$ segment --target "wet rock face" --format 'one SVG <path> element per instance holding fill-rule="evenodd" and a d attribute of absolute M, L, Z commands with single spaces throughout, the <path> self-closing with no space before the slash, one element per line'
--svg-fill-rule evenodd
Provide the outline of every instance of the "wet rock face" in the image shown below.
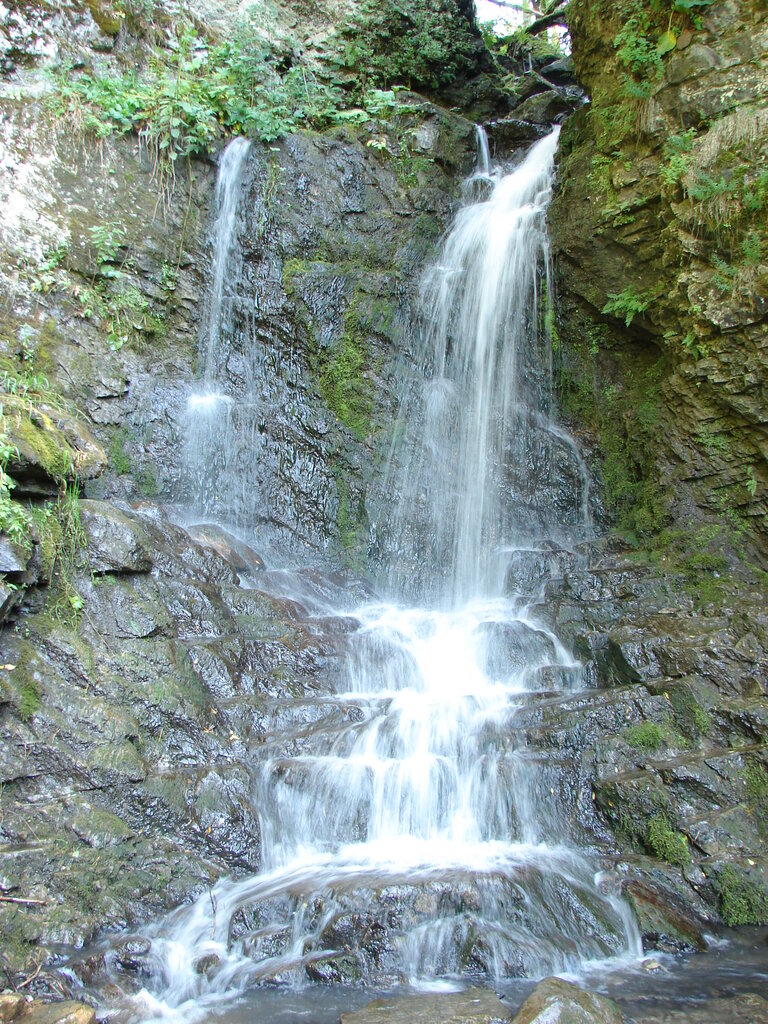
<path fill-rule="evenodd" d="M 296 136 L 276 147 L 253 147 L 244 172 L 235 247 L 224 291 L 221 332 L 209 363 L 209 375 L 232 401 L 225 408 L 174 410 L 179 435 L 186 434 L 199 449 L 188 453 L 191 470 L 173 485 L 173 496 L 198 503 L 200 513 L 236 523 L 265 553 L 331 555 L 336 561 L 364 556 L 377 498 L 372 492 L 371 459 L 390 442 L 389 428 L 396 415 L 394 377 L 397 348 L 413 317 L 412 300 L 420 269 L 451 209 L 449 174 L 459 174 L 471 165 L 473 136 L 470 124 L 417 100 L 398 132 L 383 138 L 381 151 L 347 135 Z M 424 189 L 413 192 L 413 174 L 424 174 Z"/>
<path fill-rule="evenodd" d="M 768 919 L 768 894 L 762 818 L 768 804 L 767 695 L 765 686 L 768 638 L 760 591 L 734 579 L 720 611 L 705 613 L 679 576 L 643 566 L 620 554 L 614 541 L 583 550 L 584 561 L 564 561 L 562 575 L 548 582 L 538 613 L 581 660 L 589 689 L 534 704 L 520 712 L 515 725 L 527 729 L 527 745 L 554 758 L 576 757 L 584 777 L 570 787 L 587 787 L 588 796 L 574 817 L 604 842 L 609 834 L 631 866 L 621 888 L 634 908 L 647 948 L 700 948 L 707 920 L 758 924 Z"/>
<path fill-rule="evenodd" d="M 42 504 L 76 482 L 88 496 L 78 504 L 82 544 L 61 602 L 41 574 L 41 544 L 23 551 L 3 537 L 0 612 L 3 622 L 0 697 L 2 892 L 41 903 L 0 905 L 0 930 L 13 939 L 0 962 L 21 979 L 32 948 L 84 943 L 98 932 L 147 920 L 205 890 L 223 873 L 255 872 L 260 864 L 260 837 L 250 755 L 273 729 L 306 727 L 325 713 L 312 694 L 320 674 L 329 689 L 352 619 L 304 624 L 304 608 L 280 591 L 280 575 L 264 573 L 262 559 L 360 564 L 368 546 L 369 491 L 374 454 L 387 447 L 393 414 L 394 338 L 406 335 L 418 276 L 456 205 L 458 182 L 473 164 L 474 136 L 471 123 L 414 96 L 392 122 L 252 147 L 238 215 L 239 263 L 226 291 L 228 325 L 220 367 L 242 428 L 231 451 L 229 476 L 213 461 L 205 466 L 203 486 L 190 471 L 187 400 L 199 387 L 198 352 L 210 274 L 209 230 L 217 168 L 198 160 L 160 201 L 151 162 L 132 138 L 112 138 L 96 147 L 47 114 L 30 83 L 44 56 L 13 67 L 20 95 L 4 104 L 0 143 L 6 167 L 0 197 L 8 213 L 0 246 L 0 282 L 4 295 L 0 361 L 14 382 L 44 377 L 56 402 L 35 398 L 37 422 L 22 407 L 21 434 L 4 395 L 5 417 L 15 431 L 17 494 Z M 42 20 L 39 37 L 104 68 L 130 39 L 92 21 L 90 10 L 60 6 L 61 24 Z M 108 293 L 117 273 L 142 310 L 120 347 L 110 335 L 110 324 L 87 305 L 92 288 Z M 297 586 L 315 613 L 324 595 L 352 606 L 370 592 L 343 572 L 312 572 Z M 197 516 L 235 522 L 247 540 L 206 524 L 185 532 L 168 520 L 155 498 L 187 508 L 202 495 Z M 99 955 L 77 965 L 82 980 L 95 980 L 105 968 Z M 129 974 L 139 969 L 140 954 L 119 954 L 116 965 Z M 110 260 L 98 248 L 105 231 L 120 240 Z M 81 28 L 100 40 L 92 48 Z M 32 985 L 46 991 L 43 974 Z"/>
<path fill-rule="evenodd" d="M 632 62 L 628 49 L 634 40 L 655 42 L 667 28 L 630 0 L 617 5 L 594 0 L 576 0 L 569 14 L 576 74 L 592 102 L 568 121 L 561 137 L 560 187 L 550 212 L 562 307 L 563 375 L 566 404 L 581 429 L 598 432 L 596 455 L 604 460 L 610 502 L 620 512 L 629 492 L 642 513 L 625 508 L 627 524 L 642 531 L 663 525 L 670 515 L 689 530 L 706 520 L 722 524 L 722 548 L 733 549 L 735 531 L 756 541 L 748 556 L 760 564 L 765 552 L 767 464 L 765 395 L 768 295 L 765 202 L 752 194 L 763 173 L 766 125 L 764 54 L 768 25 L 763 5 L 745 0 L 711 4 L 692 20 L 676 14 L 670 23 L 669 52 L 655 60 Z"/>
<path fill-rule="evenodd" d="M 216 549 L 195 542 L 152 506 L 138 513 L 97 502 L 82 502 L 82 517 L 88 545 L 73 582 L 83 601 L 77 623 L 69 610 L 49 605 L 47 611 L 25 616 L 21 627 L 4 633 L 0 704 L 0 772 L 3 812 L 0 836 L 5 852 L 0 880 L 4 894 L 40 902 L 0 905 L 3 932 L 14 940 L 4 951 L 11 974 L 23 969 L 26 943 L 66 942 L 78 945 L 105 928 L 123 927 L 178 904 L 225 873 L 256 871 L 260 860 L 259 824 L 252 801 L 251 754 L 260 745 L 283 698 L 295 699 L 312 690 L 318 673 L 329 672 L 340 641 L 301 624 L 302 606 L 239 585 L 242 557 L 227 561 Z M 141 947 L 116 950 L 123 969 L 142 955 Z"/>
<path fill-rule="evenodd" d="M 207 235 L 213 213 L 214 166 L 198 160 L 185 180 L 159 204 L 151 165 L 130 139 L 112 139 L 97 155 L 43 118 L 35 99 L 16 103 L 1 128 L 3 152 L 11 168 L 2 197 L 12 211 L 3 241 L 5 288 L 10 298 L 0 350 L 14 374 L 31 367 L 51 380 L 69 405 L 52 416 L 50 429 L 70 434 L 71 409 L 87 414 L 90 434 L 72 438 L 79 452 L 77 474 L 93 499 L 160 497 L 236 525 L 264 553 L 277 546 L 286 558 L 300 552 L 331 561 L 363 562 L 377 496 L 368 494 L 374 456 L 388 447 L 394 414 L 395 338 L 408 335 L 419 274 L 455 207 L 457 183 L 475 159 L 473 125 L 414 96 L 407 111 L 386 124 L 326 135 L 298 135 L 277 145 L 252 147 L 240 200 L 237 243 L 241 255 L 229 269 L 225 293 L 222 347 L 212 369 L 232 403 L 208 422 L 191 416 L 189 395 L 212 386 L 195 382 L 204 360 L 210 257 Z M 147 305 L 133 337 L 116 350 L 108 320 L 88 312 L 85 298 L 93 288 L 106 288 L 119 270 L 122 288 Z M 113 265 L 101 264 L 96 238 L 106 229 L 123 239 Z M 17 445 L 29 465 L 18 472 L 20 485 L 40 491 L 30 442 Z M 98 446 L 109 454 L 107 471 L 96 480 L 104 462 Z M 23 281 L 8 270 L 24 265 Z"/>

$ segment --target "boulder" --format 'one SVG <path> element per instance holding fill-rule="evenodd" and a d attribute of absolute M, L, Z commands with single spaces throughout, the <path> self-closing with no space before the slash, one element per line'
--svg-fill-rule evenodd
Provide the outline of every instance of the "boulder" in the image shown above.
<path fill-rule="evenodd" d="M 618 1007 L 612 1000 L 588 992 L 575 985 L 557 978 L 548 978 L 539 983 L 523 1004 L 514 1019 L 513 1024 L 621 1024 L 623 1017 Z"/>
<path fill-rule="evenodd" d="M 491 990 L 480 988 L 471 988 L 459 993 L 418 995 L 393 999 L 379 999 L 358 1011 L 341 1015 L 341 1024 L 498 1024 L 510 1021 L 510 1013 Z"/>
<path fill-rule="evenodd" d="M 264 568 L 263 559 L 253 548 L 218 525 L 211 524 L 199 524 L 188 527 L 187 531 L 195 542 L 205 547 L 211 548 L 231 565 L 238 574 L 249 573 Z"/>
<path fill-rule="evenodd" d="M 0 534 L 0 573 L 23 573 L 26 569 L 31 557 L 31 550 L 15 542 L 5 534 Z"/>
<path fill-rule="evenodd" d="M 16 395 L 5 395 L 4 400 L 4 420 L 11 450 L 7 468 L 15 483 L 14 497 L 27 497 L 54 496 L 64 481 L 83 482 L 97 477 L 106 465 L 106 456 L 81 419 L 61 408 L 37 400 L 33 403 Z"/>
<path fill-rule="evenodd" d="M 83 1003 L 74 1001 L 64 1001 L 35 1006 L 25 1017 L 25 1024 L 92 1024 L 95 1019 L 95 1012 L 93 1008 Z"/>
<path fill-rule="evenodd" d="M 4 993 L 0 995 L 0 1024 L 10 1024 L 23 1014 L 27 1008 L 27 1004 L 24 996 L 14 993 Z"/>
<path fill-rule="evenodd" d="M 80 518 L 87 540 L 89 563 L 92 571 L 97 574 L 110 573 L 141 573 L 150 571 L 153 562 L 150 541 L 144 528 L 137 520 L 105 502 L 84 500 L 79 503 Z"/>

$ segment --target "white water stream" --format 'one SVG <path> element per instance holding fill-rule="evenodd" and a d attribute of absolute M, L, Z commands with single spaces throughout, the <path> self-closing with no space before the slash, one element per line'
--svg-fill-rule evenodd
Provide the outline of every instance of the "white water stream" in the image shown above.
<path fill-rule="evenodd" d="M 220 158 L 214 199 L 216 212 L 212 241 L 212 263 L 213 277 L 208 298 L 202 349 L 202 374 L 201 389 L 188 397 L 185 431 L 184 465 L 190 484 L 192 504 L 197 513 L 208 517 L 216 514 L 218 504 L 231 503 L 231 495 L 222 493 L 221 468 L 226 464 L 227 454 L 234 446 L 234 433 L 239 428 L 234 399 L 226 392 L 226 367 L 222 363 L 222 353 L 226 347 L 222 343 L 222 326 L 232 321 L 232 296 L 225 295 L 228 279 L 239 280 L 238 268 L 232 265 L 240 260 L 236 248 L 236 229 L 243 174 L 252 143 L 241 137 L 235 137 L 224 150 Z"/>
<path fill-rule="evenodd" d="M 553 175 L 557 132 L 538 143 L 510 173 L 491 172 L 486 139 L 480 134 L 480 167 L 486 197 L 462 209 L 423 288 L 423 380 L 404 405 L 412 412 L 403 455 L 394 457 L 388 476 L 399 500 L 394 529 L 413 542 L 416 604 L 394 599 L 343 611 L 359 624 L 349 636 L 345 676 L 337 691 L 318 698 L 328 713 L 308 729 L 270 734 L 264 747 L 252 798 L 261 822 L 263 871 L 255 877 L 221 882 L 208 894 L 150 928 L 152 981 L 136 999 L 136 1013 L 144 1018 L 204 1016 L 212 1004 L 262 980 L 300 983 L 311 965 L 335 963 L 341 976 L 365 982 L 404 980 L 423 985 L 469 973 L 494 978 L 575 970 L 586 961 L 640 954 L 638 934 L 626 907 L 603 883 L 591 861 L 567 841 L 566 812 L 515 731 L 515 713 L 545 690 L 579 688 L 580 666 L 519 596 L 503 594 L 504 575 L 513 553 L 544 551 L 566 520 L 578 530 L 587 517 L 588 477 L 573 440 L 550 420 L 549 342 L 542 328 L 541 300 L 548 264 L 545 216 Z M 221 304 L 220 268 L 227 264 L 238 173 L 224 157 L 217 234 L 213 305 Z M 565 479 L 564 514 L 538 495 Z M 214 324 L 210 325 L 208 361 L 216 363 Z M 318 604 L 322 616 L 342 613 Z"/>

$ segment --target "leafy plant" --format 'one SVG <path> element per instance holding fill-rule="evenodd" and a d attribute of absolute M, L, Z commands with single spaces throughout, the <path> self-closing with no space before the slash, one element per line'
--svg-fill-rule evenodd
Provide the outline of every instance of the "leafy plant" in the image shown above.
<path fill-rule="evenodd" d="M 18 449 L 11 441 L 8 435 L 6 421 L 4 414 L 4 406 L 0 403 L 0 531 L 6 534 L 13 542 L 26 549 L 31 545 L 30 531 L 31 521 L 28 513 L 24 506 L 12 499 L 11 494 L 16 484 L 7 472 L 9 462 L 19 457 Z M 4 372 L 4 381 L 11 379 L 9 373 Z M 4 386 L 0 381 L 0 387 Z"/>
<path fill-rule="evenodd" d="M 362 0 L 359 10 L 341 29 L 339 34 L 340 46 L 335 62 L 339 68 L 357 73 L 364 88 L 371 84 L 386 87 L 394 83 L 435 93 L 455 81 L 462 72 L 470 72 L 474 67 L 477 43 L 466 20 L 461 17 L 457 0 L 413 0 L 407 7 L 393 0 Z"/>
<path fill-rule="evenodd" d="M 674 186 L 680 182 L 690 167 L 690 157 L 698 131 L 694 127 L 668 137 L 664 147 L 664 155 L 666 163 L 661 165 L 660 172 L 662 180 L 667 186 Z"/>
<path fill-rule="evenodd" d="M 78 484 L 72 483 L 63 488 L 51 513 L 56 525 L 56 535 L 53 547 L 50 569 L 50 577 L 53 594 L 50 610 L 54 617 L 64 624 L 76 628 L 84 602 L 75 585 L 74 576 L 81 564 L 81 553 L 87 540 L 80 518 Z"/>
<path fill-rule="evenodd" d="M 608 302 L 602 307 L 602 313 L 614 315 L 624 319 L 625 325 L 629 327 L 637 315 L 645 312 L 651 305 L 655 297 L 652 292 L 639 293 L 634 286 L 630 285 L 621 292 L 608 294 Z"/>

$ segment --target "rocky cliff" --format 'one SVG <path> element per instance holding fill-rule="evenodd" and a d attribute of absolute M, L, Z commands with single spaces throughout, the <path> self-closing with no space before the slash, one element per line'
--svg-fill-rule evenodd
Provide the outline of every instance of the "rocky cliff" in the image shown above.
<path fill-rule="evenodd" d="M 572 0 L 569 18 L 576 72 L 591 101 L 570 119 L 562 132 L 558 190 L 550 216 L 557 271 L 559 379 L 562 406 L 602 478 L 603 514 L 612 525 L 613 541 L 591 557 L 594 572 L 584 580 L 565 572 L 566 604 L 551 585 L 558 620 L 598 652 L 598 661 L 640 701 L 640 722 L 624 729 L 619 740 L 601 740 L 590 750 L 609 759 L 597 768 L 596 799 L 625 852 L 650 853 L 681 868 L 676 884 L 734 923 L 763 921 L 768 913 L 762 826 L 766 804 L 766 624 L 764 615 L 766 506 L 766 325 L 765 58 L 768 22 L 761 3 L 655 4 Z"/>
<path fill-rule="evenodd" d="M 0 500 L 3 633 L 0 672 L 0 884 L 1 970 L 16 984 L 53 960 L 58 943 L 84 945 L 102 930 L 130 927 L 205 890 L 218 876 L 259 868 L 258 817 L 249 800 L 252 749 L 276 735 L 299 736 L 320 714 L 344 650 L 344 626 L 306 615 L 321 594 L 350 601 L 366 588 L 350 570 L 365 569 L 378 504 L 377 469 L 398 439 L 393 382 L 408 348 L 418 276 L 459 201 L 459 183 L 474 159 L 473 119 L 510 113 L 465 3 L 397 5 L 360 3 L 264 4 L 244 28 L 233 5 L 211 0 L 187 18 L 172 3 L 7 3 L 2 11 L 2 246 Z M 575 67 L 592 100 L 563 128 L 559 194 L 551 217 L 557 256 L 559 368 L 562 403 L 602 484 L 594 510 L 608 537 L 575 552 L 553 552 L 542 612 L 583 661 L 590 689 L 522 706 L 515 723 L 572 810 L 569 837 L 624 866 L 616 881 L 633 900 L 649 943 L 701 946 L 704 924 L 766 920 L 766 623 L 762 597 L 765 496 L 763 129 L 760 47 L 767 23 L 757 4 L 727 2 L 657 21 L 645 8 L 572 0 Z M 195 521 L 187 512 L 197 491 L 185 457 L 189 396 L 201 387 L 200 333 L 206 319 L 217 155 L 239 131 L 252 137 L 237 228 L 242 259 L 225 295 L 233 311 L 226 368 L 232 400 L 248 408 L 233 460 L 243 486 L 233 499 L 212 464 L 206 501 L 226 500 L 243 540 Z M 524 106 L 495 127 L 497 146 L 535 136 L 569 98 L 528 79 L 516 94 Z M 281 597 L 279 573 L 264 572 L 262 554 L 272 565 L 305 560 L 304 604 Z M 127 976 L 139 970 L 145 946 L 128 936 L 108 954 Z M 105 967 L 101 949 L 74 965 L 86 983 Z M 509 586 L 538 595 L 541 580 L 523 564 Z M 56 994 L 63 977 L 40 972 L 32 984 Z"/>

